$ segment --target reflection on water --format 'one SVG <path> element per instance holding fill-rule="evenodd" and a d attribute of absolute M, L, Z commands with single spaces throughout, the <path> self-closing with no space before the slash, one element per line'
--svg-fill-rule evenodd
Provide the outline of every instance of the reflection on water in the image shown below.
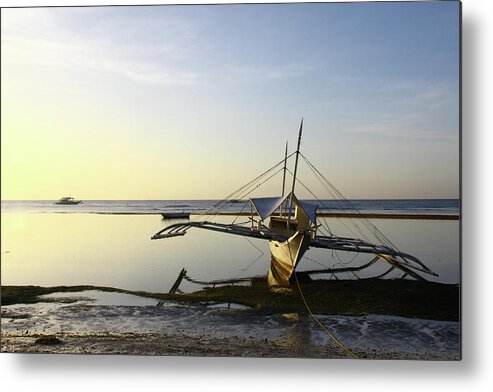
<path fill-rule="evenodd" d="M 138 296 L 124 293 L 93 290 L 86 290 L 88 291 L 72 292 L 56 292 L 39 296 L 43 301 L 66 302 L 70 303 L 73 302 L 81 303 L 86 305 L 109 306 L 155 306 L 159 303 L 157 299 Z"/>
<path fill-rule="evenodd" d="M 84 284 L 110 286 L 135 290 L 166 292 L 172 285 L 181 269 L 185 267 L 191 277 L 207 280 L 266 274 L 270 260 L 267 241 L 249 239 L 255 246 L 242 237 L 191 229 L 186 236 L 154 241 L 150 240 L 151 235 L 171 222 L 161 220 L 161 216 L 145 215 L 44 214 L 28 213 L 2 213 L 2 234 L 1 285 L 75 285 Z M 459 283 L 459 221 L 379 220 L 377 225 L 402 251 L 415 255 L 440 275 L 438 282 Z M 330 267 L 350 261 L 354 255 L 311 248 L 301 266 L 310 269 L 322 267 L 317 263 Z M 326 220 L 332 231 L 341 235 L 349 234 L 344 220 Z M 184 281 L 181 288 L 188 292 L 198 287 Z M 367 259 L 359 256 L 353 263 L 361 264 Z M 230 222 L 233 217 L 222 217 L 219 221 Z M 260 255 L 259 249 L 265 254 L 250 265 Z"/>

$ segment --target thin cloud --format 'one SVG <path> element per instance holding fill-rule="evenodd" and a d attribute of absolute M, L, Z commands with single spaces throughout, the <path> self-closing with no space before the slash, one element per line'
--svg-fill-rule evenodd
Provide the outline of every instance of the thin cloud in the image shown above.
<path fill-rule="evenodd" d="M 225 76 L 238 81 L 255 82 L 276 81 L 281 80 L 294 79 L 304 77 L 312 73 L 320 67 L 310 63 L 294 63 L 292 64 L 284 64 L 268 66 L 233 66 L 226 69 L 226 75 Z"/>
<path fill-rule="evenodd" d="M 179 68 L 180 60 L 192 58 L 196 53 L 195 45 L 186 45 L 187 38 L 183 36 L 173 41 L 149 42 L 144 41 L 139 43 L 125 42 L 119 37 L 115 37 L 111 25 L 105 27 L 104 31 L 97 27 L 90 35 L 64 28 L 60 20 L 44 12 L 40 12 L 41 17 L 36 20 L 37 13 L 30 12 L 8 13 L 2 18 L 2 51 L 4 63 L 14 65 L 48 66 L 74 70 L 103 72 L 122 76 L 137 82 L 177 85 L 192 85 L 199 84 L 202 76 L 199 72 Z M 189 30 L 188 25 L 173 22 L 173 29 Z M 124 23 L 120 21 L 112 23 Z"/>

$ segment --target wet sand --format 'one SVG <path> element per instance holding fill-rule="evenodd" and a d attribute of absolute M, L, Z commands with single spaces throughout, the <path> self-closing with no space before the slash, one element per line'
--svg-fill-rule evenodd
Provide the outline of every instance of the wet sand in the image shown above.
<path fill-rule="evenodd" d="M 13 353 L 39 353 L 117 355 L 166 356 L 239 357 L 286 358 L 350 359 L 342 351 L 331 347 L 318 347 L 310 346 L 298 347 L 288 342 L 275 342 L 263 340 L 227 338 L 211 338 L 207 336 L 193 336 L 183 333 L 178 335 L 129 333 L 125 334 L 65 334 L 59 336 L 61 343 L 57 345 L 45 345 L 35 343 L 40 337 L 49 335 L 15 335 L 2 333 L 1 351 Z M 354 351 L 359 359 L 394 359 L 417 360 L 457 360 L 459 356 L 449 356 L 400 352 L 380 352 L 375 351 Z"/>
<path fill-rule="evenodd" d="M 74 293 L 55 293 L 42 297 L 43 302 L 2 306 L 1 352 L 45 353 L 209 356 L 327 358 L 350 358 L 348 354 L 342 350 L 307 316 L 299 313 L 281 314 L 272 314 L 237 305 L 219 303 L 207 305 L 186 305 L 169 300 L 157 307 L 158 301 L 120 293 L 110 293 L 92 290 Z M 438 321 L 379 315 L 321 315 L 317 318 L 338 337 L 359 359 L 387 359 L 456 360 L 460 358 L 459 323 L 454 321 Z"/>
<path fill-rule="evenodd" d="M 168 334 L 136 333 L 118 334 L 114 333 L 100 334 L 69 334 L 57 335 L 62 343 L 55 345 L 45 345 L 35 343 L 40 337 L 49 335 L 17 335 L 6 333 L 2 338 L 2 352 L 90 354 L 108 354 L 141 355 L 213 356 L 256 357 L 297 357 L 320 358 L 344 358 L 344 355 L 331 348 L 309 347 L 300 348 L 281 342 L 276 342 L 251 339 L 223 338 L 212 338 L 208 336 L 195 336 L 184 333 L 172 335 Z"/>

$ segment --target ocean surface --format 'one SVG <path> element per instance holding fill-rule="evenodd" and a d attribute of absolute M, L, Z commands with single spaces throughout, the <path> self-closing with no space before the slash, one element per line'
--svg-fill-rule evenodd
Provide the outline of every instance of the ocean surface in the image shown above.
<path fill-rule="evenodd" d="M 81 205 L 69 206 L 54 205 L 52 201 L 2 201 L 1 238 L 2 247 L 1 262 L 1 284 L 6 285 L 76 285 L 83 284 L 109 286 L 135 290 L 168 292 L 182 268 L 186 268 L 189 276 L 198 280 L 211 280 L 266 275 L 270 262 L 269 245 L 266 241 L 196 229 L 189 230 L 185 236 L 151 241 L 152 234 L 177 221 L 161 219 L 160 212 L 181 212 L 200 213 L 209 209 L 233 212 L 250 212 L 249 203 L 226 203 L 218 209 L 214 200 L 147 201 L 128 201 L 84 201 Z M 460 220 L 405 219 L 376 219 L 371 221 L 399 250 L 417 257 L 440 276 L 429 279 L 445 283 L 460 283 Z M 459 214 L 459 200 L 353 200 L 360 211 L 393 214 Z M 336 252 L 313 248 L 307 252 L 299 266 L 301 270 L 363 265 L 369 256 L 340 251 Z M 359 220 L 350 218 L 319 217 L 320 230 L 328 228 L 336 235 L 359 238 L 364 227 L 358 224 Z M 206 219 L 224 223 L 248 221 L 247 217 L 233 216 L 213 216 Z M 368 276 L 374 276 L 388 267 L 384 262 L 368 271 Z M 181 287 L 184 291 L 198 290 L 197 285 L 184 281 Z M 333 211 L 343 211 L 332 201 L 321 201 L 328 207 L 334 206 Z M 350 273 L 338 278 L 355 278 Z M 196 215 L 192 219 L 204 219 Z"/>
<path fill-rule="evenodd" d="M 227 202 L 222 202 L 218 200 L 85 200 L 80 205 L 57 205 L 52 201 L 1 201 L 1 212 L 18 212 L 55 213 L 65 212 L 123 214 L 158 214 L 162 212 L 188 212 L 192 214 L 199 214 L 207 211 L 214 212 L 226 212 L 235 213 L 251 211 L 249 201 Z M 348 200 L 348 202 L 337 200 L 306 200 L 307 202 L 318 205 L 318 212 L 338 212 L 343 213 L 352 212 L 356 209 L 364 213 L 403 214 L 430 215 L 460 215 L 460 199 L 414 199 L 410 200 L 400 199 L 392 200 Z"/>

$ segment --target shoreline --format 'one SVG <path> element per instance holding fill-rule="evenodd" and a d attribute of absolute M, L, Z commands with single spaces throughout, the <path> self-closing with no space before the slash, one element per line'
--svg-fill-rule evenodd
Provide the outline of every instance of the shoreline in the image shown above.
<path fill-rule="evenodd" d="M 322 218 L 338 218 L 357 219 L 361 218 L 368 219 L 390 219 L 413 220 L 449 220 L 457 221 L 461 219 L 461 215 L 451 214 L 405 214 L 401 213 L 397 214 L 375 213 L 337 213 L 321 212 L 316 215 Z M 51 214 L 83 214 L 106 215 L 161 215 L 162 212 L 116 212 L 80 211 L 1 211 L 1 213 L 18 213 Z M 240 212 L 211 212 L 207 213 L 190 213 L 190 216 L 250 216 L 250 213 Z M 178 219 L 162 219 L 172 221 Z"/>
<path fill-rule="evenodd" d="M 432 220 L 460 220 L 460 216 L 453 214 L 401 214 L 403 213 L 396 214 L 374 213 L 339 213 L 319 212 L 316 217 L 333 218 L 357 218 L 380 219 L 409 219 Z M 231 215 L 234 216 L 249 216 L 252 214 L 246 213 L 222 212 L 221 213 L 199 214 L 190 214 L 201 216 L 203 215 L 208 216 L 212 215 L 227 216 Z"/>

